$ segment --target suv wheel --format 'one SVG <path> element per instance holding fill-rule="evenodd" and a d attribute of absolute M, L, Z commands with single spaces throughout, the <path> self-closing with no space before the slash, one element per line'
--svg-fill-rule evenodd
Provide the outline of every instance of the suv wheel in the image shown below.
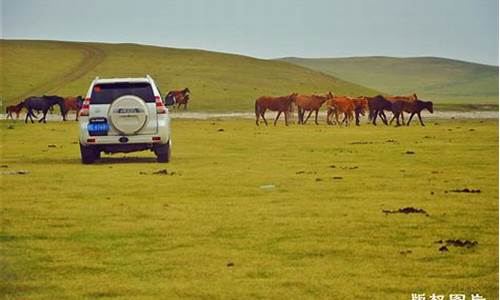
<path fill-rule="evenodd" d="M 84 146 L 80 144 L 81 158 L 82 163 L 85 164 L 89 164 L 93 163 L 96 159 L 100 158 L 100 151 L 98 150 L 93 146 Z"/>
<path fill-rule="evenodd" d="M 155 153 L 157 157 L 157 160 L 158 162 L 167 163 L 170 161 L 171 152 L 170 147 L 170 142 L 165 143 L 167 144 L 161 144 L 156 146 L 155 149 Z"/>

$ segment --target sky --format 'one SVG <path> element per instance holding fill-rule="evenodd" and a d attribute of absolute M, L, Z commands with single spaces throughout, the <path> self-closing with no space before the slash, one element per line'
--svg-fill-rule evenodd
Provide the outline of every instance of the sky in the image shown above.
<path fill-rule="evenodd" d="M 393 56 L 400 57 L 429 56 L 443 57 L 494 65 L 498 65 L 499 57 L 499 0 L 251 0 L 68 0 L 1 0 L 1 23 L 2 39 L 37 39 L 108 42 L 112 43 L 127 42 L 181 48 L 193 48 L 247 55 L 260 58 L 303 57 Z"/>

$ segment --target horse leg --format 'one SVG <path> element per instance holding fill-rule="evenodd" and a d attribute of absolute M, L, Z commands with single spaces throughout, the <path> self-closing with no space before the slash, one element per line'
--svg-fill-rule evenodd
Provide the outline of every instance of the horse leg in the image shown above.
<path fill-rule="evenodd" d="M 319 109 L 316 109 L 315 112 L 315 124 L 318 125 L 319 125 L 318 120 L 318 115 Z"/>
<path fill-rule="evenodd" d="M 396 114 L 393 114 L 393 116 L 389 122 L 389 125 L 392 125 L 393 122 L 396 118 Z"/>
<path fill-rule="evenodd" d="M 265 109 L 261 111 L 261 116 L 266 126 L 268 126 L 268 124 L 267 120 L 266 120 L 264 115 L 266 110 L 267 109 Z"/>
<path fill-rule="evenodd" d="M 341 123 L 343 124 L 345 123 L 346 128 L 348 125 L 348 113 L 346 112 L 344 112 L 344 117 Z"/>
<path fill-rule="evenodd" d="M 340 126 L 341 126 L 341 122 L 339 122 L 339 114 L 337 110 L 335 113 L 336 124 Z"/>
<path fill-rule="evenodd" d="M 284 116 L 285 118 L 285 125 L 288 126 L 288 116 L 289 112 L 285 112 Z"/>
<path fill-rule="evenodd" d="M 63 107 L 61 105 L 60 110 L 61 108 L 61 114 L 64 122 L 65 120 L 66 122 L 66 116 L 69 111 L 70 110 L 67 110 Z"/>
<path fill-rule="evenodd" d="M 405 123 L 404 117 L 404 113 L 402 110 L 401 113 L 401 119 L 403 126 Z"/>
<path fill-rule="evenodd" d="M 420 112 L 417 112 L 417 115 L 421 124 L 421 126 L 425 126 L 423 122 L 421 117 Z"/>
<path fill-rule="evenodd" d="M 373 117 L 372 120 L 373 125 L 375 125 L 376 127 L 377 123 L 376 125 L 376 120 L 379 114 L 379 111 L 377 110 L 375 110 L 373 115 L 371 116 Z"/>
<path fill-rule="evenodd" d="M 336 117 L 336 111 L 333 110 L 333 108 L 330 112 L 329 123 L 330 125 L 334 125 L 336 124 L 333 119 L 334 113 Z"/>
<path fill-rule="evenodd" d="M 382 121 L 383 121 L 385 125 L 389 125 L 388 124 L 387 118 L 383 110 L 381 110 L 380 113 L 380 117 Z"/>
<path fill-rule="evenodd" d="M 308 115 L 304 122 L 302 123 L 305 124 L 306 124 L 306 123 L 310 117 L 313 111 L 311 110 L 310 110 Z M 304 111 L 305 113 L 305 110 Z"/>
<path fill-rule="evenodd" d="M 396 121 L 396 125 L 397 127 L 401 126 L 399 119 L 400 115 L 400 114 L 401 113 L 398 112 L 394 113 L 394 115 L 393 120 L 395 117 Z"/>
<path fill-rule="evenodd" d="M 356 121 L 355 119 L 356 123 L 356 126 L 360 126 L 359 115 L 360 115 L 359 111 L 356 111 L 355 113 L 355 117 Z"/>
<path fill-rule="evenodd" d="M 347 112 L 345 113 L 346 123 L 346 127 L 348 127 L 352 121 L 354 117 L 353 114 L 352 110 L 351 112 Z"/>
<path fill-rule="evenodd" d="M 277 121 L 279 118 L 282 112 L 280 111 L 279 111 L 274 121 L 274 126 L 276 126 Z"/>
<path fill-rule="evenodd" d="M 407 126 L 409 126 L 412 119 L 415 114 L 416 113 L 411 113 L 410 117 L 407 123 Z"/>
<path fill-rule="evenodd" d="M 43 112 L 43 117 L 38 121 L 41 122 L 46 123 L 46 117 L 48 110 L 49 109 L 44 109 Z"/>
<path fill-rule="evenodd" d="M 28 112 L 26 116 L 25 123 L 27 123 L 28 116 L 30 119 L 31 123 L 34 123 L 33 118 L 33 112 L 31 108 L 30 109 L 29 107 Z"/>
<path fill-rule="evenodd" d="M 326 121 L 328 125 L 331 125 L 330 116 L 331 118 L 331 110 L 329 107 L 327 110 Z"/>

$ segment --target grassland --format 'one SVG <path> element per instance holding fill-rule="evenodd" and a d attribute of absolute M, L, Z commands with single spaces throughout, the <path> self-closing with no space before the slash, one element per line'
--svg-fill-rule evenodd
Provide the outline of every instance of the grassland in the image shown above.
<path fill-rule="evenodd" d="M 256 127 L 252 120 L 173 120 L 173 161 L 169 164 L 157 164 L 152 153 L 106 156 L 99 164 L 80 165 L 75 122 L 26 125 L 17 121 L 10 130 L 4 120 L 1 124 L 1 272 L 0 294 L 6 299 L 251 299 L 410 299 L 411 293 L 479 293 L 489 300 L 498 298 L 498 121 L 429 121 L 427 127 L 378 127 L 340 128 L 323 125 Z M 479 244 L 472 248 L 449 247 L 449 252 L 440 252 L 437 240 L 460 239 L 476 240 Z M 394 210 L 404 207 L 422 208 L 430 214 L 384 214 L 381 210 Z M 463 188 L 480 189 L 481 193 L 455 193 L 446 191 Z M 167 167 L 169 175 L 152 174 Z M 18 170 L 28 170 L 30 174 L 8 174 Z"/>
<path fill-rule="evenodd" d="M 498 67 L 448 59 L 432 57 L 408 58 L 378 57 L 355 57 L 351 58 L 327 58 L 313 59 L 287 58 L 282 60 L 315 70 L 391 94 L 409 94 L 415 92 L 422 98 L 429 98 L 440 104 L 494 104 L 498 106 Z"/>
<path fill-rule="evenodd" d="M 66 96 L 85 94 L 91 82 L 96 76 L 105 77 L 132 77 L 150 74 L 161 86 L 165 95 L 168 90 L 189 87 L 192 92 L 190 109 L 208 111 L 251 111 L 255 99 L 262 95 L 284 95 L 292 92 L 309 93 L 323 93 L 333 90 L 352 95 L 377 93 L 376 91 L 315 71 L 283 62 L 257 59 L 249 57 L 198 50 L 167 48 L 130 44 L 79 43 L 75 42 L 0 40 L 0 49 L 2 65 L 0 94 L 5 104 L 16 103 L 30 95 L 55 94 Z"/>

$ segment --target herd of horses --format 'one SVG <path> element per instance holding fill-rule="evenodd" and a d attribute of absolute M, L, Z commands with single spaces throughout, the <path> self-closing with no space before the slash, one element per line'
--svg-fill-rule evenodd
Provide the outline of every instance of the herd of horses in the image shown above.
<path fill-rule="evenodd" d="M 326 120 L 327 124 L 332 125 L 337 124 L 348 126 L 355 118 L 355 124 L 359 126 L 360 122 L 360 116 L 364 116 L 367 111 L 369 120 L 375 125 L 377 118 L 380 118 L 385 125 L 390 125 L 395 119 L 397 126 L 405 124 L 409 126 L 411 121 L 416 114 L 419 119 L 420 124 L 425 127 L 421 115 L 422 110 L 426 109 L 433 114 L 433 105 L 432 101 L 426 101 L 419 99 L 416 94 L 408 96 L 389 96 L 385 97 L 381 95 L 370 97 L 363 96 L 355 98 L 343 96 L 335 96 L 330 92 L 325 95 L 300 95 L 296 93 L 280 97 L 266 96 L 259 97 L 255 102 L 256 125 L 258 126 L 261 118 L 266 125 L 268 125 L 265 115 L 266 110 L 277 111 L 278 113 L 274 121 L 275 126 L 282 113 L 284 116 L 286 125 L 288 126 L 290 115 L 293 111 L 295 106 L 297 108 L 298 124 L 306 124 L 313 112 L 315 113 L 315 124 L 318 124 L 318 112 L 325 102 L 327 115 Z M 388 121 L 385 111 L 393 113 L 392 119 Z M 409 120 L 405 123 L 404 116 L 405 112 L 410 114 Z M 308 114 L 304 120 L 306 111 Z M 339 117 L 343 117 L 340 122 Z"/>
<path fill-rule="evenodd" d="M 326 109 L 326 122 L 330 125 L 338 124 L 347 126 L 355 120 L 356 125 L 360 126 L 360 116 L 364 116 L 368 111 L 368 118 L 375 126 L 378 117 L 384 124 L 389 125 L 395 120 L 397 125 L 409 125 L 416 114 L 421 125 L 425 127 L 421 115 L 422 110 L 426 109 L 433 114 L 433 102 L 419 99 L 416 94 L 408 96 L 385 96 L 379 95 L 372 97 L 363 96 L 355 98 L 344 96 L 337 96 L 329 92 L 324 95 L 301 95 L 294 93 L 284 96 L 261 96 L 255 102 L 256 125 L 260 124 L 260 117 L 267 126 L 268 124 L 264 114 L 268 110 L 278 112 L 274 122 L 274 126 L 283 113 L 287 127 L 290 116 L 296 106 L 299 124 L 306 124 L 314 111 L 314 122 L 318 125 L 318 112 L 325 103 Z M 84 100 L 82 96 L 70 97 L 62 97 L 54 95 L 31 96 L 16 105 L 6 107 L 7 119 L 12 118 L 15 113 L 17 119 L 23 109 L 27 109 L 25 124 L 30 119 L 34 123 L 33 118 L 37 118 L 35 112 L 42 112 L 43 116 L 38 121 L 46 123 L 46 115 L 53 106 L 59 106 L 62 117 L 65 122 L 68 111 L 75 111 L 77 120 Z M 191 92 L 188 87 L 184 89 L 169 91 L 164 100 L 166 105 L 181 108 L 182 104 L 186 110 Z M 410 114 L 409 120 L 405 123 L 404 116 L 405 112 Z M 388 120 L 385 112 L 392 112 L 392 119 Z"/>
<path fill-rule="evenodd" d="M 18 120 L 20 114 L 23 109 L 27 111 L 25 119 L 26 124 L 30 118 L 31 123 L 34 123 L 33 117 L 38 118 L 34 111 L 43 113 L 43 116 L 37 121 L 46 123 L 46 116 L 49 111 L 52 111 L 53 106 L 59 106 L 63 121 L 66 121 L 67 112 L 76 111 L 76 116 L 75 120 L 78 120 L 79 112 L 83 104 L 83 97 L 81 96 L 62 97 L 54 95 L 45 95 L 41 96 L 35 96 L 29 97 L 15 105 L 6 106 L 6 119 L 13 119 L 15 113 Z M 177 105 L 178 110 L 183 104 L 186 111 L 190 93 L 190 89 L 186 88 L 182 90 L 169 91 L 165 97 L 165 104 L 173 106 Z"/>

